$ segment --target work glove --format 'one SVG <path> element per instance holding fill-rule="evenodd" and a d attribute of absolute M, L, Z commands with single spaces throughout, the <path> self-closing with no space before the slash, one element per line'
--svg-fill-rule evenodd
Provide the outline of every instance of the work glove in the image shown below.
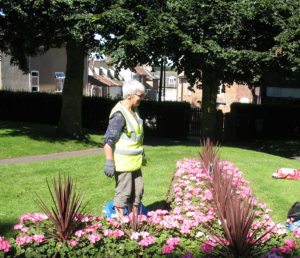
<path fill-rule="evenodd" d="M 142 156 L 142 165 L 145 166 L 147 165 L 147 161 L 145 153 L 143 151 Z"/>
<path fill-rule="evenodd" d="M 114 161 L 109 159 L 106 159 L 106 162 L 104 170 L 105 175 L 109 177 L 113 177 L 115 172 L 115 170 Z"/>

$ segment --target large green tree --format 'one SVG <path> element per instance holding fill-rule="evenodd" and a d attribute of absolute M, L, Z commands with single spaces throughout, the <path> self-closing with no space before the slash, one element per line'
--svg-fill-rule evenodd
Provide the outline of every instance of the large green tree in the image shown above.
<path fill-rule="evenodd" d="M 114 27 L 112 23 L 116 22 L 114 34 L 107 38 L 107 45 L 115 63 L 129 68 L 139 63 L 156 63 L 162 55 L 171 60 L 179 72 L 184 71 L 191 84 L 202 88 L 203 92 L 202 105 L 202 136 L 215 138 L 216 120 L 216 101 L 218 86 L 222 84 L 236 82 L 248 84 L 251 88 L 254 84 L 260 85 L 263 74 L 280 69 L 285 69 L 299 73 L 299 0 L 239 0 L 235 1 L 227 0 L 185 0 L 139 1 L 131 1 L 121 0 L 112 9 L 100 17 L 110 24 L 110 28 Z M 109 20 L 108 17 L 117 16 L 117 13 L 121 14 L 117 20 Z M 274 54 L 280 49 L 281 56 Z"/>
<path fill-rule="evenodd" d="M 99 49 L 102 44 L 100 40 L 95 39 L 95 31 L 101 31 L 102 26 L 100 21 L 93 22 L 95 13 L 99 14 L 109 7 L 112 1 L 80 0 L 40 0 L 36 1 L 28 0 L 6 0 L 0 2 L 0 50 L 11 56 L 11 62 L 21 68 L 24 72 L 28 72 L 28 64 L 27 60 L 28 56 L 33 56 L 45 53 L 50 48 L 66 46 L 67 57 L 66 78 L 64 85 L 62 96 L 63 101 L 59 124 L 59 130 L 67 136 L 76 137 L 82 136 L 81 119 L 81 107 L 83 87 L 84 58 L 92 49 Z"/>

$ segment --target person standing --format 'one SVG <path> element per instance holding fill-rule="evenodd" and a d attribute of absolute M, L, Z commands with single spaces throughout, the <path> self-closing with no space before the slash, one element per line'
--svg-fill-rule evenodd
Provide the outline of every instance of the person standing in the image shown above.
<path fill-rule="evenodd" d="M 138 208 L 142 198 L 144 189 L 141 167 L 147 163 L 142 145 L 144 136 L 143 127 L 143 121 L 140 117 L 137 109 L 144 97 L 145 89 L 144 85 L 135 80 L 131 80 L 124 83 L 123 88 L 123 99 L 117 103 L 110 113 L 109 122 L 104 138 L 104 151 L 106 158 L 106 162 L 104 170 L 105 174 L 109 177 L 115 176 L 116 185 L 114 199 L 114 207 L 118 216 L 122 219 L 126 205 L 128 205 L 130 212 L 137 214 L 138 212 Z"/>

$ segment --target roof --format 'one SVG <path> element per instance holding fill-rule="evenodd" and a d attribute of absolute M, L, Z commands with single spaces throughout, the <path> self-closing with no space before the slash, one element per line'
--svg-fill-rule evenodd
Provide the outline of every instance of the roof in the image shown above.
<path fill-rule="evenodd" d="M 104 86 L 122 86 L 122 82 L 118 80 L 115 80 L 111 79 L 104 75 L 98 75 L 94 77 L 102 83 L 106 85 Z"/>
<path fill-rule="evenodd" d="M 148 73 L 140 66 L 136 66 L 135 69 L 136 73 L 140 75 L 143 75 L 148 76 Z"/>
<path fill-rule="evenodd" d="M 98 80 L 94 77 L 90 75 L 88 75 L 88 83 L 92 84 L 93 85 L 105 87 L 107 87 L 107 85 L 102 82 L 99 80 Z"/>

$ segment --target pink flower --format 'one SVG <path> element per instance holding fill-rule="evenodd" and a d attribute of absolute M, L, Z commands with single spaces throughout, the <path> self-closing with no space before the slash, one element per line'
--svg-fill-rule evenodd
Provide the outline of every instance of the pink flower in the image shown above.
<path fill-rule="evenodd" d="M 101 239 L 101 236 L 99 234 L 93 233 L 88 237 L 88 239 L 91 243 L 95 243 Z"/>
<path fill-rule="evenodd" d="M 24 241 L 22 237 L 17 237 L 16 240 L 16 245 L 23 245 L 24 243 Z"/>
<path fill-rule="evenodd" d="M 110 223 L 109 224 L 117 228 L 121 227 L 120 226 L 119 222 L 116 221 L 110 218 L 106 218 L 106 221 Z"/>
<path fill-rule="evenodd" d="M 98 229 L 103 227 L 102 223 L 96 223 L 92 226 L 96 229 Z"/>
<path fill-rule="evenodd" d="M 297 228 L 293 231 L 295 232 L 291 235 L 295 236 L 295 238 L 299 239 L 300 237 L 300 228 Z"/>
<path fill-rule="evenodd" d="M 110 229 L 104 229 L 103 231 L 103 235 L 109 237 L 112 235 L 112 230 Z"/>
<path fill-rule="evenodd" d="M 200 249 L 205 252 L 207 253 L 211 253 L 215 245 L 215 242 L 211 241 L 206 241 L 201 247 Z"/>
<path fill-rule="evenodd" d="M 267 207 L 266 203 L 259 203 L 258 205 L 261 209 L 265 209 Z"/>
<path fill-rule="evenodd" d="M 8 241 L 4 241 L 2 237 L 0 237 L 0 250 L 3 250 L 5 252 L 9 252 L 10 246 L 10 242 Z"/>
<path fill-rule="evenodd" d="M 133 232 L 130 237 L 131 240 L 138 240 L 139 236 L 139 233 L 137 232 Z"/>
<path fill-rule="evenodd" d="M 94 219 L 94 220 L 99 221 L 103 220 L 105 218 L 101 216 L 96 216 Z"/>
<path fill-rule="evenodd" d="M 79 230 L 75 232 L 75 236 L 79 238 L 81 238 L 81 237 L 86 235 L 86 232 L 82 230 Z"/>
<path fill-rule="evenodd" d="M 116 237 L 120 237 L 124 236 L 124 232 L 121 230 L 117 230 L 119 229 L 115 230 L 112 232 L 112 235 Z"/>
<path fill-rule="evenodd" d="M 138 245 L 141 246 L 147 247 L 148 246 L 154 243 L 155 243 L 156 239 L 154 236 L 150 236 L 146 237 L 140 241 L 139 241 Z"/>
<path fill-rule="evenodd" d="M 40 234 L 35 234 L 32 238 L 32 240 L 38 243 L 42 243 L 43 239 L 44 239 L 44 235 Z"/>
<path fill-rule="evenodd" d="M 169 245 L 165 246 L 162 248 L 162 254 L 168 254 L 172 253 L 175 248 L 173 247 L 175 246 Z"/>
<path fill-rule="evenodd" d="M 285 254 L 289 254 L 293 251 L 292 250 L 289 246 L 282 246 L 278 247 L 277 251 L 278 249 L 281 253 Z"/>
<path fill-rule="evenodd" d="M 90 233 L 95 231 L 97 229 L 93 226 L 89 226 L 91 227 L 88 227 L 84 230 L 88 233 Z"/>
<path fill-rule="evenodd" d="M 129 223 L 130 220 L 129 219 L 127 216 L 125 216 L 121 218 L 121 223 L 125 224 Z"/>
<path fill-rule="evenodd" d="M 28 228 L 26 227 L 22 227 L 20 230 L 24 233 L 26 233 L 28 230 Z"/>
<path fill-rule="evenodd" d="M 31 242 L 32 238 L 32 237 L 28 235 L 24 235 L 26 236 L 18 237 L 16 239 L 16 244 L 19 245 L 23 245 L 24 243 L 29 244 Z"/>
<path fill-rule="evenodd" d="M 142 236 L 144 238 L 148 237 L 149 236 L 149 232 L 145 231 L 142 231 L 139 233 L 141 237 Z"/>
<path fill-rule="evenodd" d="M 287 238 L 284 240 L 284 243 L 290 247 L 291 248 L 297 248 L 298 246 L 298 245 L 293 239 Z"/>
<path fill-rule="evenodd" d="M 14 229 L 17 230 L 21 230 L 23 227 L 23 225 L 21 224 L 16 224 L 15 226 L 14 224 Z"/>
<path fill-rule="evenodd" d="M 180 240 L 180 238 L 178 237 L 176 238 L 170 238 L 166 241 L 167 245 L 171 245 L 174 246 L 179 244 Z"/>
<path fill-rule="evenodd" d="M 75 246 L 79 243 L 74 239 L 71 239 L 69 245 L 74 246 Z"/>

